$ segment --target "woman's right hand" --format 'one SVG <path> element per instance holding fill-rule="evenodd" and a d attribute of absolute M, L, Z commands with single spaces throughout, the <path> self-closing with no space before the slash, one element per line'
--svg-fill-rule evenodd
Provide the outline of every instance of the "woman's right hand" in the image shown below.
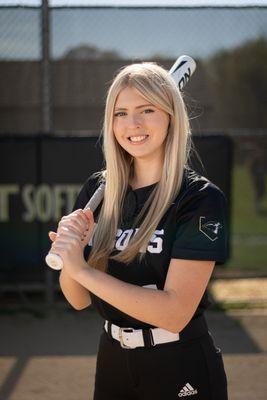
<path fill-rule="evenodd" d="M 93 216 L 91 210 L 85 210 L 79 209 L 66 216 L 62 217 L 58 225 L 57 232 L 50 231 L 48 234 L 50 239 L 53 243 L 56 239 L 60 237 L 60 235 L 68 231 L 72 232 L 80 238 L 83 245 L 86 246 L 90 240 L 93 234 L 94 228 L 95 226 Z"/>

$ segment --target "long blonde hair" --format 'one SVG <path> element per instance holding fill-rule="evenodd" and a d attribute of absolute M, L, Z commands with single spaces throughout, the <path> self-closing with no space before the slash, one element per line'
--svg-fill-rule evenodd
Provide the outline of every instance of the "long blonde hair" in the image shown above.
<path fill-rule="evenodd" d="M 137 256 L 140 262 L 145 254 L 146 249 L 159 222 L 179 192 L 181 187 L 184 169 L 187 165 L 192 144 L 189 120 L 182 96 L 173 79 L 165 69 L 153 62 L 143 62 L 136 64 L 132 64 L 122 68 L 114 79 L 107 93 L 104 122 L 102 131 L 103 139 L 103 151 L 106 164 L 105 169 L 95 174 L 100 180 L 104 175 L 106 182 L 105 195 L 96 227 L 94 231 L 92 248 L 88 261 L 89 265 L 106 272 L 108 259 L 112 259 L 128 264 Z M 140 224 L 136 234 L 130 240 L 127 247 L 115 255 L 110 255 L 114 249 L 117 230 L 121 222 L 121 210 L 130 179 L 133 175 L 133 167 L 132 156 L 123 149 L 116 140 L 113 130 L 113 121 L 114 109 L 117 97 L 121 90 L 127 87 L 136 88 L 146 100 L 169 114 L 170 122 L 167 135 L 165 139 L 165 153 L 161 179 L 154 188 L 141 211 L 134 221 L 132 229 Z"/>

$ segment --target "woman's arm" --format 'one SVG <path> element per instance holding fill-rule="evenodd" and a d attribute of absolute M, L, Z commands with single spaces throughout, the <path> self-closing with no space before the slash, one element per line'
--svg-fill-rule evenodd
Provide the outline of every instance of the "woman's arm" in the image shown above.
<path fill-rule="evenodd" d="M 61 232 L 50 249 L 61 257 L 64 263 L 65 272 L 81 286 L 85 288 L 84 296 L 89 296 L 89 291 L 121 311 L 131 316 L 136 319 L 161 328 L 174 332 L 179 332 L 185 327 L 192 317 L 201 299 L 209 281 L 215 262 L 216 261 L 197 260 L 171 259 L 166 279 L 164 290 L 157 290 L 145 288 L 122 281 L 97 269 L 92 268 L 85 262 L 83 253 L 84 247 L 81 243 L 81 237 L 71 230 L 67 229 L 63 229 L 65 224 L 69 225 L 67 217 L 61 222 L 62 228 Z M 75 219 L 87 217 L 90 222 L 89 224 L 93 226 L 93 216 L 90 210 L 83 211 L 79 210 L 74 214 Z M 74 291 L 70 296 L 74 305 L 79 308 L 84 307 L 84 298 L 73 298 Z M 82 294 L 79 286 L 78 294 Z M 89 298 L 85 297 L 86 301 L 89 303 Z M 92 236 L 89 233 L 87 240 Z M 66 296 L 71 294 L 67 291 Z"/>
<path fill-rule="evenodd" d="M 81 310 L 87 307 L 91 304 L 91 299 L 89 291 L 83 286 L 73 279 L 65 272 L 64 267 L 61 271 L 59 279 L 60 286 L 63 293 L 68 302 L 77 310 Z"/>
<path fill-rule="evenodd" d="M 165 285 L 164 290 L 158 290 L 142 287 L 124 282 L 101 271 L 91 268 L 87 264 L 74 275 L 75 280 L 103 300 L 125 313 L 140 321 L 168 330 L 175 333 L 179 332 L 185 327 L 192 317 L 201 299 L 209 281 L 215 262 L 211 261 L 185 260 L 172 259 L 169 268 Z"/>

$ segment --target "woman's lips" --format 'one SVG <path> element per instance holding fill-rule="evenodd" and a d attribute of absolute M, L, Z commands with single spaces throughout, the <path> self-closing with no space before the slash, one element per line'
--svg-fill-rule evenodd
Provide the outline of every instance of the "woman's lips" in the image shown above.
<path fill-rule="evenodd" d="M 134 145 L 142 144 L 146 142 L 148 140 L 149 136 L 147 135 L 139 135 L 141 136 L 145 136 L 147 137 L 142 140 L 138 141 L 131 141 L 130 138 L 128 138 L 129 142 Z"/>

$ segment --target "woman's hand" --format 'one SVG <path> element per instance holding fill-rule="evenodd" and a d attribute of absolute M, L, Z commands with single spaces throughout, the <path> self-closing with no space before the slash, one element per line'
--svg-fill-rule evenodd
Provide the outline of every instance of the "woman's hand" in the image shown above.
<path fill-rule="evenodd" d="M 94 220 L 93 215 L 90 209 L 83 211 L 81 208 L 66 216 L 62 217 L 58 225 L 57 232 L 49 232 L 49 237 L 53 243 L 51 247 L 51 252 L 57 254 L 62 258 L 64 265 L 64 269 L 74 280 L 76 275 L 85 265 L 84 254 L 83 256 L 84 248 L 92 238 L 94 227 Z"/>

